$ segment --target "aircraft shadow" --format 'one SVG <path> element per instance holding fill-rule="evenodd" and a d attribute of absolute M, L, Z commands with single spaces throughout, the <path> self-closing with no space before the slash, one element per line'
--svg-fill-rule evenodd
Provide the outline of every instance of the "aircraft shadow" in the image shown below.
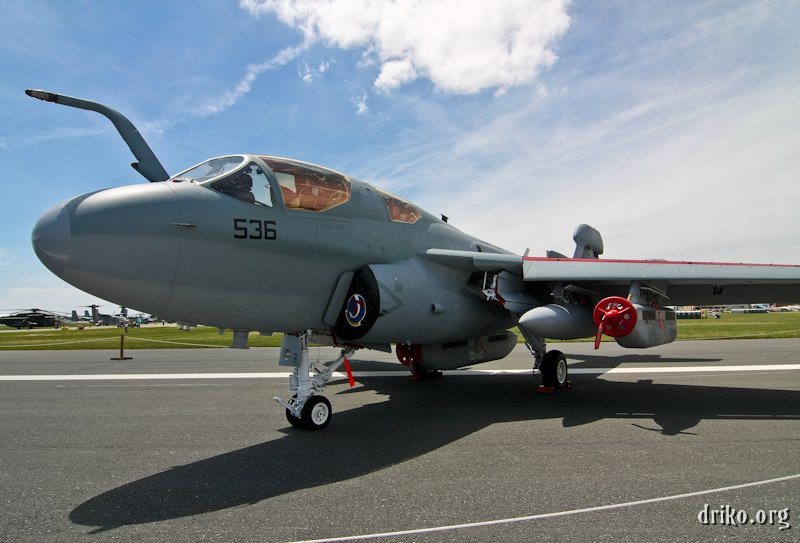
<path fill-rule="evenodd" d="M 655 384 L 650 381 L 618 382 L 578 376 L 571 390 L 555 395 L 535 395 L 531 380 L 510 376 L 497 376 L 487 379 L 472 377 L 452 377 L 421 383 L 376 377 L 359 379 L 366 387 L 391 396 L 391 400 L 337 413 L 330 427 L 318 434 L 288 427 L 284 437 L 179 466 L 109 490 L 77 506 L 68 516 L 73 523 L 96 528 L 90 534 L 123 526 L 181 518 L 254 503 L 298 490 L 353 479 L 420 456 L 495 423 L 562 418 L 565 428 L 610 418 L 642 418 L 642 413 L 651 414 L 657 428 L 634 424 L 643 431 L 655 431 L 671 436 L 685 434 L 702 420 L 720 418 L 800 419 L 800 392 Z"/>
<path fill-rule="evenodd" d="M 647 354 L 645 355 L 635 354 L 608 356 L 598 355 L 568 353 L 567 357 L 570 363 L 569 368 L 617 367 L 622 364 L 650 363 L 667 364 L 681 364 L 696 365 L 705 363 L 718 362 L 722 360 L 720 357 L 712 358 L 703 358 L 695 356 L 685 357 L 665 356 L 658 354 Z"/>

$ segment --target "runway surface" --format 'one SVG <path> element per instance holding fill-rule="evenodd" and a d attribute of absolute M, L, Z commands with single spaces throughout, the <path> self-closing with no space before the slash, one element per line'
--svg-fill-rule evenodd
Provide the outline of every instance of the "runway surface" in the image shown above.
<path fill-rule="evenodd" d="M 28 542 L 182 541 L 282 542 L 324 540 L 407 542 L 650 541 L 797 541 L 800 519 L 800 339 L 685 342 L 634 352 L 605 342 L 598 352 L 589 344 L 550 344 L 569 355 L 572 388 L 555 395 L 536 394 L 536 380 L 527 373 L 532 359 L 522 346 L 504 360 L 483 365 L 433 381 L 412 383 L 392 355 L 361 350 L 352 363 L 358 386 L 349 390 L 346 379 L 336 379 L 325 391 L 335 410 L 330 427 L 315 434 L 291 428 L 273 397 L 287 392 L 286 369 L 277 365 L 278 349 L 134 350 L 126 362 L 108 360 L 116 353 L 99 351 L 0 352 L 0 541 Z M 333 349 L 311 349 L 312 358 L 336 358 Z"/>

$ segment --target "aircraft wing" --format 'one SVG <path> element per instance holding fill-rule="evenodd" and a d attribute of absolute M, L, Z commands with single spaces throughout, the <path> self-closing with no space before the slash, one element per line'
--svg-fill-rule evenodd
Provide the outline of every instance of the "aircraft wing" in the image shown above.
<path fill-rule="evenodd" d="M 522 257 L 517 255 L 438 249 L 429 249 L 424 255 L 429 260 L 461 270 L 479 272 L 492 272 L 507 271 L 521 278 L 526 283 L 537 283 L 543 285 L 574 285 L 583 289 L 625 296 L 631 283 L 637 281 L 656 288 L 668 295 L 670 305 L 717 305 L 739 303 L 792 303 L 800 301 L 800 265 L 744 264 L 732 263 L 646 260 L 620 260 Z"/>
<path fill-rule="evenodd" d="M 523 257 L 511 254 L 441 249 L 428 249 L 425 253 L 425 258 L 436 263 L 464 271 L 479 272 L 488 271 L 492 272 L 507 271 L 518 276 L 522 274 L 523 268 Z"/>
<path fill-rule="evenodd" d="M 709 305 L 741 303 L 775 302 L 782 303 L 800 300 L 800 265 L 749 264 L 706 262 L 643 260 L 562 259 L 525 257 L 523 261 L 523 281 L 572 283 L 584 286 L 589 285 L 607 286 L 618 285 L 625 287 L 635 280 L 658 287 L 668 296 L 670 305 Z"/>

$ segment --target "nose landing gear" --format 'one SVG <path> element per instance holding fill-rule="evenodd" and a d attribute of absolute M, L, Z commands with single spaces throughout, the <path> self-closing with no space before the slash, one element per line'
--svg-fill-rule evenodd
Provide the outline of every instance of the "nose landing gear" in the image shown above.
<path fill-rule="evenodd" d="M 330 422 L 332 415 L 331 403 L 322 395 L 322 390 L 337 369 L 356 351 L 352 348 L 343 349 L 337 359 L 326 366 L 321 364 L 312 365 L 309 358 L 307 333 L 300 336 L 285 335 L 281 343 L 280 365 L 295 367 L 288 383 L 291 397 L 287 401 L 277 396 L 272 399 L 285 408 L 287 421 L 295 427 L 313 431 L 324 429 Z"/>

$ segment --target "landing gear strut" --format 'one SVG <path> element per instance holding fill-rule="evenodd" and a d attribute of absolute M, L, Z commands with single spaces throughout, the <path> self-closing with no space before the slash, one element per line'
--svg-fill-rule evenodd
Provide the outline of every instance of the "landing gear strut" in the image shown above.
<path fill-rule="evenodd" d="M 307 334 L 299 336 L 285 335 L 282 341 L 279 365 L 295 367 L 290 379 L 289 388 L 291 396 L 288 401 L 276 396 L 274 400 L 286 409 L 286 417 L 289 423 L 295 427 L 314 431 L 324 429 L 330 422 L 332 415 L 331 403 L 321 394 L 325 385 L 331 378 L 333 374 L 356 349 L 351 348 L 343 349 L 337 359 L 326 366 L 321 364 L 311 364 L 309 357 Z"/>

